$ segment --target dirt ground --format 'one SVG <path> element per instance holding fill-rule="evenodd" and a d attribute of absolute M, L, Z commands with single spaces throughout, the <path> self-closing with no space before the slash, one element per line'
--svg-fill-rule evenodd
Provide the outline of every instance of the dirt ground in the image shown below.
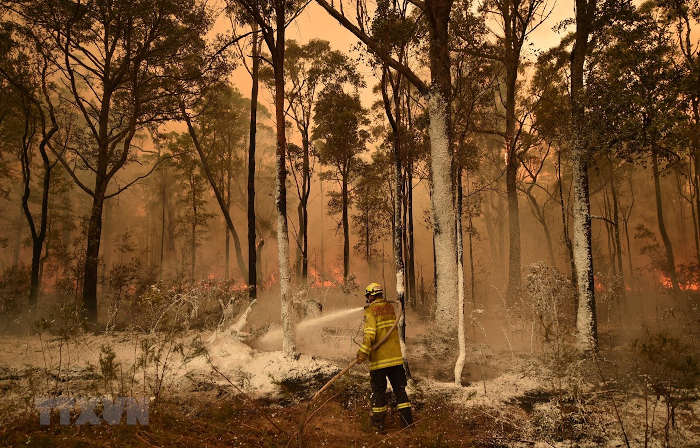
<path fill-rule="evenodd" d="M 462 447 L 487 448 L 700 447 L 700 396 L 697 385 L 697 332 L 680 330 L 681 339 L 669 336 L 644 340 L 640 345 L 619 325 L 600 326 L 601 353 L 595 362 L 577 356 L 566 343 L 555 351 L 536 337 L 531 326 L 507 327 L 496 313 L 492 323 L 484 318 L 468 332 L 469 347 L 461 387 L 453 384 L 454 342 L 441 340 L 415 316 L 408 316 L 413 326 L 408 336 L 409 357 L 413 379 L 408 389 L 414 411 L 415 425 L 402 431 L 395 413 L 389 411 L 387 434 L 374 434 L 369 417 L 369 377 L 366 366 L 355 367 L 309 408 L 309 398 L 352 358 L 353 346 L 346 341 L 357 325 L 356 315 L 332 328 L 310 328 L 310 332 L 325 335 L 322 343 L 307 334 L 299 334 L 301 356 L 293 360 L 249 340 L 244 341 L 229 332 L 192 330 L 176 334 L 148 334 L 120 331 L 97 334 L 86 332 L 55 334 L 44 332 L 0 337 L 0 447 L 365 447 Z M 40 425 L 35 399 L 48 396 L 90 397 L 145 396 L 150 400 L 148 425 L 94 425 L 60 425 L 55 411 L 48 426 Z M 640 365 L 641 355 L 649 356 L 651 368 Z M 299 425 L 309 419 L 302 433 Z M 72 424 L 79 413 L 73 410 Z"/>
<path fill-rule="evenodd" d="M 386 435 L 372 433 L 369 420 L 369 392 L 368 377 L 363 367 L 356 368 L 312 406 L 312 411 L 322 404 L 306 427 L 299 444 L 299 424 L 308 414 L 308 398 L 327 379 L 327 375 L 304 382 L 278 383 L 279 392 L 266 398 L 249 399 L 250 395 L 242 395 L 214 372 L 188 373 L 172 382 L 157 404 L 151 404 L 148 426 L 106 425 L 60 426 L 55 412 L 50 426 L 40 426 L 37 410 L 32 407 L 29 391 L 45 382 L 54 393 L 59 389 L 95 394 L 103 393 L 102 378 L 91 369 L 88 360 L 65 369 L 60 382 L 54 377 L 44 377 L 38 367 L 43 363 L 42 351 L 34 339 L 23 341 L 16 337 L 10 344 L 6 338 L 2 342 L 0 389 L 5 397 L 1 411 L 0 447 L 277 447 L 296 446 L 319 447 L 568 447 L 625 446 L 609 400 L 605 396 L 605 385 L 600 383 L 587 392 L 593 399 L 586 403 L 566 403 L 551 409 L 556 393 L 547 384 L 532 357 L 522 353 L 487 353 L 475 349 L 467 366 L 464 387 L 456 388 L 448 382 L 438 380 L 434 376 L 449 378 L 449 365 L 439 369 L 440 361 L 418 354 L 413 373 L 418 382 L 410 389 L 416 423 L 412 427 L 401 431 L 396 414 L 389 412 Z M 691 409 L 677 411 L 677 431 L 673 431 L 671 446 L 695 447 L 700 439 L 699 407 L 697 400 Z M 129 351 L 127 335 L 85 336 L 81 344 L 85 358 L 99 347 L 110 343 L 122 357 Z M 633 446 L 643 446 L 638 422 L 632 418 L 641 405 L 630 398 L 623 410 Z M 569 406 L 570 416 L 553 422 L 547 421 Z M 663 423 L 657 423 L 657 433 L 662 431 Z M 659 412 L 658 421 L 663 422 L 663 413 Z M 561 425 L 559 433 L 552 426 Z"/>
<path fill-rule="evenodd" d="M 36 415 L 27 415 L 0 429 L 0 446 L 17 447 L 21 446 L 38 447 L 188 447 L 285 447 L 290 435 L 297 434 L 296 421 L 304 415 L 305 406 L 301 404 L 283 407 L 263 401 L 256 403 L 276 421 L 284 433 L 277 430 L 247 403 L 242 402 L 223 392 L 210 391 L 164 402 L 151 414 L 149 426 L 60 426 L 40 427 Z M 469 419 L 455 418 L 449 408 L 438 401 L 430 401 L 421 404 L 414 427 L 401 431 L 394 415 L 388 418 L 388 434 L 380 436 L 370 432 L 366 402 L 351 394 L 342 393 L 333 398 L 314 419 L 305 431 L 304 446 L 315 447 L 369 447 L 374 446 L 397 447 L 488 447 L 503 446 L 484 436 L 484 428 L 490 426 L 486 417 Z"/>

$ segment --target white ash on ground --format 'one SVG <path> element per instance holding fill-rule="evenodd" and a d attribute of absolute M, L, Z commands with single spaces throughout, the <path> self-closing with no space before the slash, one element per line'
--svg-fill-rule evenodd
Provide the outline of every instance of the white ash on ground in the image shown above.
<path fill-rule="evenodd" d="M 248 393 L 258 397 L 273 397 L 283 391 L 285 386 L 304 385 L 315 385 L 332 376 L 341 369 L 331 362 L 306 355 L 288 356 L 284 355 L 282 351 L 264 352 L 256 351 L 249 346 L 237 340 L 227 337 L 220 337 L 211 342 L 206 346 L 211 364 Z M 211 367 L 206 359 L 200 358 L 189 363 L 188 372 L 207 370 Z M 219 378 L 216 382 L 222 384 L 229 382 L 224 378 Z"/>
<path fill-rule="evenodd" d="M 441 382 L 427 379 L 423 381 L 422 388 L 431 390 L 435 393 L 448 393 L 453 404 L 463 408 L 485 407 L 496 408 L 511 402 L 520 397 L 543 390 L 546 386 L 542 382 L 531 376 L 515 372 L 508 372 L 491 379 L 472 383 L 466 386 L 456 386 L 451 382 Z"/>

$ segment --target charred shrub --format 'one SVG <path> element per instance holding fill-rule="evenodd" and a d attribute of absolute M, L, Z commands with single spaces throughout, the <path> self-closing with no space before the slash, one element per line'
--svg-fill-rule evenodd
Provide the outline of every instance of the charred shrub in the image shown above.
<path fill-rule="evenodd" d="M 534 324 L 537 334 L 545 344 L 557 345 L 563 343 L 566 336 L 574 325 L 574 318 L 575 314 L 573 297 L 574 292 L 569 281 L 557 268 L 541 263 L 537 263 L 529 266 L 526 278 L 526 287 L 524 292 L 521 296 L 520 313 L 525 320 Z"/>
<path fill-rule="evenodd" d="M 699 398 L 698 389 L 700 382 L 700 360 L 697 347 L 691 341 L 665 332 L 655 333 L 647 332 L 644 336 L 636 340 L 633 345 L 632 354 L 637 361 L 636 370 L 643 384 L 643 391 L 645 395 L 650 392 L 658 398 L 663 398 L 667 411 L 666 432 L 677 427 L 676 411 L 688 407 L 691 403 Z"/>
<path fill-rule="evenodd" d="M 130 293 L 119 302 L 114 302 L 110 311 L 114 323 L 113 328 L 122 328 L 133 327 L 146 331 L 154 329 L 162 330 L 171 328 L 206 329 L 220 328 L 229 325 L 234 317 L 248 304 L 246 289 L 229 281 L 206 280 L 197 282 L 161 282 L 149 285 L 136 295 Z"/>

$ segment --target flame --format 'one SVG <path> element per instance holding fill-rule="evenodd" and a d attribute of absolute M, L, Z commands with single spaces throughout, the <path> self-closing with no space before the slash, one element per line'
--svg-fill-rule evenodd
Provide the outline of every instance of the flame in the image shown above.
<path fill-rule="evenodd" d="M 278 281 L 277 276 L 275 272 L 271 272 L 267 280 L 263 280 L 262 283 L 265 288 L 268 288 L 273 285 Z"/>
<path fill-rule="evenodd" d="M 596 292 L 604 293 L 606 291 L 606 287 L 599 277 L 594 275 L 594 288 Z"/>
<path fill-rule="evenodd" d="M 678 286 L 680 290 L 685 291 L 700 291 L 700 284 L 690 281 L 685 282 L 679 282 Z M 666 289 L 672 289 L 673 285 L 671 280 L 669 276 L 659 271 L 658 276 L 659 282 L 662 287 Z"/>
<path fill-rule="evenodd" d="M 333 282 L 329 280 L 323 280 L 320 272 L 314 267 L 310 265 L 309 269 L 309 273 L 308 277 L 310 282 L 310 286 L 314 288 L 330 288 L 334 286 Z"/>
<path fill-rule="evenodd" d="M 332 275 L 338 285 L 344 283 L 344 279 L 343 270 L 340 266 L 336 266 L 332 268 Z"/>

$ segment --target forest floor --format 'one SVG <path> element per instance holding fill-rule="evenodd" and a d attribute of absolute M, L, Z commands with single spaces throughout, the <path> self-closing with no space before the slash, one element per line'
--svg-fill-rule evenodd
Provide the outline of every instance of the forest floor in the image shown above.
<path fill-rule="evenodd" d="M 354 349 L 350 346 L 317 356 L 302 355 L 297 359 L 286 358 L 279 352 L 261 350 L 254 343 L 247 345 L 226 333 L 191 331 L 177 336 L 139 335 L 118 331 L 107 334 L 84 333 L 77 336 L 2 336 L 0 344 L 0 447 L 366 447 L 666 447 L 700 447 L 700 408 L 695 351 L 681 361 L 680 371 L 696 369 L 689 379 L 664 370 L 659 382 L 646 373 L 642 388 L 628 363 L 636 355 L 632 345 L 620 342 L 608 328 L 601 329 L 601 356 L 596 360 L 573 357 L 564 344 L 557 351 L 534 348 L 533 334 L 503 332 L 503 344 L 472 342 L 460 388 L 452 384 L 453 360 L 449 347 L 428 335 L 428 327 L 408 334 L 413 378 L 409 390 L 416 424 L 402 431 L 395 414 L 389 411 L 387 435 L 373 434 L 369 419 L 369 377 L 365 366 L 356 367 L 310 407 L 313 413 L 300 438 L 299 425 L 310 415 L 307 406 L 313 393 L 348 362 Z M 75 425 L 79 412 L 72 410 L 72 425 L 60 425 L 57 411 L 51 415 L 51 425 L 40 425 L 36 401 L 48 396 L 94 397 L 147 396 L 149 401 L 148 425 L 119 424 Z M 315 353 L 302 342 L 300 352 Z M 331 338 L 324 340 L 323 346 L 334 345 Z M 659 348 L 667 355 L 669 346 Z"/>

